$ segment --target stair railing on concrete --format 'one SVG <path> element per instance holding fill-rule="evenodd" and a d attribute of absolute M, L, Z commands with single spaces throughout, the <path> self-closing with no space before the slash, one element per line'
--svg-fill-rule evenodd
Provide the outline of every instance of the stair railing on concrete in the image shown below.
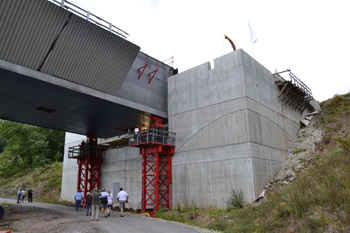
<path fill-rule="evenodd" d="M 288 69 L 285 71 L 277 72 L 273 75 L 277 78 L 276 86 L 280 91 L 278 95 L 278 101 L 282 102 L 285 105 L 295 110 L 296 110 L 302 114 L 310 102 L 313 98 L 312 93 L 310 88 L 308 87 L 299 79 Z M 290 78 L 289 82 L 280 75 L 280 74 L 284 73 L 288 72 Z"/>

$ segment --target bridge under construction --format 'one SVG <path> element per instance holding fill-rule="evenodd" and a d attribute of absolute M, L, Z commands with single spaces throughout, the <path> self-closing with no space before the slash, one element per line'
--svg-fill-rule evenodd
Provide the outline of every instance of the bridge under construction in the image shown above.
<path fill-rule="evenodd" d="M 231 188 L 243 190 L 247 202 L 255 200 L 269 180 L 278 172 L 285 156 L 296 136 L 305 115 L 320 108 L 318 102 L 314 100 L 311 90 L 289 70 L 273 74 L 257 61 L 241 49 L 215 59 L 213 70 L 209 62 L 180 73 L 171 66 L 171 59 L 160 60 L 140 51 L 140 47 L 127 40 L 128 33 L 85 10 L 66 1 L 41 1 L 1 0 L 0 8 L 0 119 L 13 121 L 66 131 L 65 153 L 61 196 L 63 200 L 71 200 L 78 188 L 85 193 L 95 187 L 104 187 L 116 194 L 122 186 L 129 194 L 129 207 L 143 211 L 154 211 L 160 208 L 171 209 L 171 205 L 191 202 L 203 207 L 214 204 L 224 209 Z"/>

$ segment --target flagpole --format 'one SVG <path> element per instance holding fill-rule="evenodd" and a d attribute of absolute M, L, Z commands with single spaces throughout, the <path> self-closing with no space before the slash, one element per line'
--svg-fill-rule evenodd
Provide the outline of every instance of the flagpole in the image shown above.
<path fill-rule="evenodd" d="M 255 58 L 254 49 L 254 48 L 253 44 L 259 41 L 258 40 L 258 39 L 255 34 L 252 28 L 251 27 L 250 23 L 248 20 L 248 24 L 250 32 L 251 42 L 252 48 L 253 58 Z"/>

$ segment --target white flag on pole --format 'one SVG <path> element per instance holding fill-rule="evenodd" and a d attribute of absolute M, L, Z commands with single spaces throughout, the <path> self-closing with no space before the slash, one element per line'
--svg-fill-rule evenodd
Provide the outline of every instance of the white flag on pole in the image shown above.
<path fill-rule="evenodd" d="M 251 26 L 249 22 L 248 21 L 249 29 L 250 29 L 251 41 L 252 44 L 259 42 L 259 41 L 256 35 Z"/>

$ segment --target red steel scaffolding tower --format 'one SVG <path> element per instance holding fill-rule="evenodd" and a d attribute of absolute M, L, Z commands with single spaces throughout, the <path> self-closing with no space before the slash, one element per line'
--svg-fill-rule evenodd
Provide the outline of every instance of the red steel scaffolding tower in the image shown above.
<path fill-rule="evenodd" d="M 139 145 L 140 149 L 140 153 L 142 156 L 142 181 L 141 212 L 144 212 L 148 209 L 153 209 L 155 213 L 161 205 L 166 206 L 166 209 L 171 210 L 171 187 L 172 183 L 171 168 L 171 156 L 174 152 L 174 147 L 170 147 L 165 145 L 153 144 L 153 145 L 144 147 L 141 145 Z"/>
<path fill-rule="evenodd" d="M 102 163 L 102 154 L 103 150 L 97 147 L 97 141 L 96 136 L 92 135 L 87 135 L 88 139 L 87 142 L 83 142 L 80 146 L 69 147 L 68 157 L 71 158 L 77 159 L 78 169 L 77 189 L 82 191 L 85 198 L 87 192 L 91 190 L 95 187 L 100 187 L 100 167 Z"/>
<path fill-rule="evenodd" d="M 174 152 L 175 134 L 170 132 L 165 131 L 164 126 L 160 117 L 152 116 L 151 120 L 152 120 L 150 127 L 146 130 L 136 133 L 135 136 L 131 137 L 129 142 L 130 146 L 139 147 L 142 158 L 142 174 L 141 209 L 141 213 L 151 209 L 155 212 L 162 206 L 165 206 L 169 211 L 171 208 L 171 187 L 172 183 L 171 156 Z"/>

